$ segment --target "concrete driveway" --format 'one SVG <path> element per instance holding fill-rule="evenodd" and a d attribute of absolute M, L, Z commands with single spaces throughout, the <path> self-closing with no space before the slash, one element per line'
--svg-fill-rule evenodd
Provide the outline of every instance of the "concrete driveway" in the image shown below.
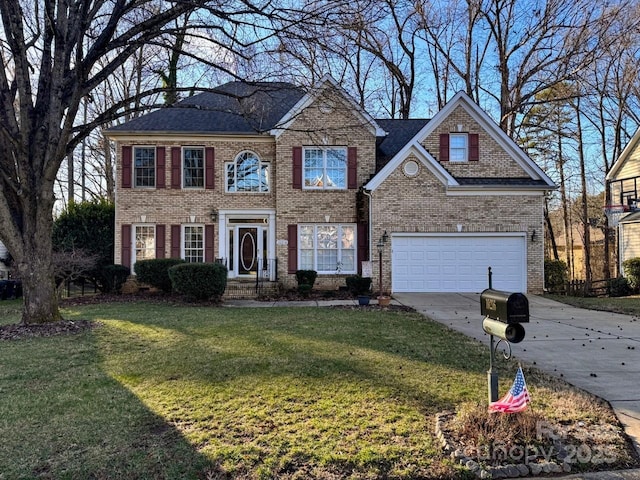
<path fill-rule="evenodd" d="M 513 355 L 551 374 L 562 377 L 570 383 L 605 399 L 610 402 L 629 436 L 633 439 L 636 448 L 640 453 L 640 319 L 633 316 L 580 309 L 537 296 L 527 295 L 529 301 L 530 323 L 525 324 L 526 338 L 520 343 L 512 345 Z M 432 319 L 488 344 L 490 338 L 482 329 L 483 317 L 480 313 L 480 294 L 413 293 L 393 294 L 399 303 L 413 308 Z M 501 392 L 513 380 L 501 378 Z"/>

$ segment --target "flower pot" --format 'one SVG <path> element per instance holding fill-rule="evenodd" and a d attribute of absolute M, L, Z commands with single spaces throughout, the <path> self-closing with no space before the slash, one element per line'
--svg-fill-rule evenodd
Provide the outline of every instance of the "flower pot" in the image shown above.
<path fill-rule="evenodd" d="M 384 295 L 382 296 L 378 296 L 377 301 L 378 299 L 378 305 L 382 307 L 390 306 L 389 305 L 392 297 Z"/>
<path fill-rule="evenodd" d="M 358 297 L 358 302 L 360 306 L 364 306 L 369 305 L 370 300 L 369 296 L 365 295 L 361 295 L 359 296 Z"/>

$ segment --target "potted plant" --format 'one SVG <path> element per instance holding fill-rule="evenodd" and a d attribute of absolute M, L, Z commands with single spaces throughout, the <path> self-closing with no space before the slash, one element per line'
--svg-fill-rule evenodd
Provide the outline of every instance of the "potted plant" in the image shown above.
<path fill-rule="evenodd" d="M 359 275 L 354 275 L 346 277 L 345 281 L 348 289 L 352 294 L 358 298 L 359 305 L 364 306 L 369 304 L 369 293 L 371 286 L 372 281 L 370 277 L 363 277 Z"/>
<path fill-rule="evenodd" d="M 383 293 L 377 297 L 379 307 L 386 307 L 390 305 L 391 297 L 387 292 Z"/>

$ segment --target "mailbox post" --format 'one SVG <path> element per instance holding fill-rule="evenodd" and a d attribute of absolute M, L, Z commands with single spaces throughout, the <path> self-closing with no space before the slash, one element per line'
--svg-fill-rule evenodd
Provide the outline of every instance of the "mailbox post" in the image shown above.
<path fill-rule="evenodd" d="M 481 306 L 481 314 L 485 316 L 483 323 L 483 330 L 490 335 L 490 365 L 488 373 L 488 398 L 490 403 L 498 400 L 498 374 L 493 371 L 493 365 L 498 344 L 502 341 L 506 342 L 509 347 L 509 355 L 505 358 L 510 358 L 511 350 L 510 343 L 520 343 L 525 338 L 525 331 L 521 323 L 529 323 L 529 313 L 528 300 L 523 293 L 511 293 L 490 288 L 483 291 L 480 296 Z M 498 343 L 494 339 L 494 335 L 499 338 Z"/>

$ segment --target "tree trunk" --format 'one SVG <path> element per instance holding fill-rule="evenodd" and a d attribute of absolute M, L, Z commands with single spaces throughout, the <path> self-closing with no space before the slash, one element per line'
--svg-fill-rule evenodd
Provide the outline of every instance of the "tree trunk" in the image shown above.
<path fill-rule="evenodd" d="M 58 321 L 62 319 L 59 309 L 57 295 L 50 261 L 51 255 L 45 255 L 41 252 L 34 251 L 25 262 L 18 263 L 18 271 L 23 283 L 24 306 L 22 314 L 22 324 L 40 324 Z M 46 247 L 42 246 L 34 250 Z"/>
<path fill-rule="evenodd" d="M 48 201 L 42 200 L 41 204 L 36 207 L 39 213 L 35 215 L 25 215 L 24 220 L 23 246 L 22 255 L 16 259 L 17 268 L 23 287 L 23 305 L 22 324 L 39 324 L 58 321 L 62 319 L 59 309 L 57 293 L 56 292 L 52 262 L 52 243 L 51 234 L 53 221 L 50 213 L 52 209 Z"/>

